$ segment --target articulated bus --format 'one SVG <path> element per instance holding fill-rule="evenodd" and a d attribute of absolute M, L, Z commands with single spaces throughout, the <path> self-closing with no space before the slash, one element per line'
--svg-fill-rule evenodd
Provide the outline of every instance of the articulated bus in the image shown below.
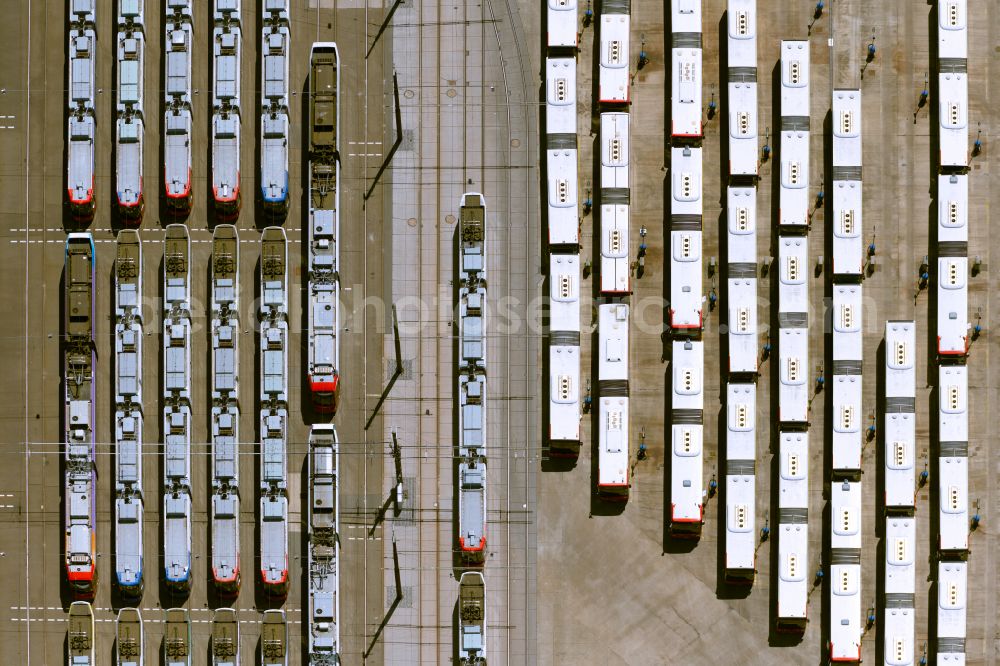
<path fill-rule="evenodd" d="M 915 476 L 916 444 L 915 385 L 916 321 L 890 320 L 885 324 L 885 389 L 884 438 L 885 446 L 884 507 L 888 510 L 907 510 L 915 508 Z"/>
<path fill-rule="evenodd" d="M 808 41 L 783 41 L 781 43 L 781 117 L 780 136 L 779 225 L 784 229 L 794 229 L 800 232 L 808 228 L 810 221 L 809 183 L 810 173 L 810 58 Z"/>
<path fill-rule="evenodd" d="M 742 383 L 727 383 L 726 411 L 727 415 L 725 475 L 726 503 L 725 581 L 731 584 L 742 585 L 752 585 L 755 575 L 756 542 L 755 511 L 756 407 L 756 384 L 750 382 Z"/>
<path fill-rule="evenodd" d="M 969 549 L 969 477 L 968 366 L 940 366 L 939 371 L 939 410 L 938 443 L 939 523 L 938 548 L 941 553 L 964 558 Z"/>
<path fill-rule="evenodd" d="M 966 654 L 968 591 L 968 563 L 963 561 L 938 561 L 937 566 L 937 664 L 961 666 L 965 664 Z"/>
<path fill-rule="evenodd" d="M 670 492 L 671 500 L 670 533 L 672 537 L 680 539 L 700 539 L 704 517 L 703 455 L 704 421 L 704 343 L 699 340 L 674 340 L 672 344 L 671 378 L 671 451 Z"/>
<path fill-rule="evenodd" d="M 884 568 L 883 640 L 885 646 L 884 663 L 894 666 L 911 666 L 914 662 L 915 628 L 915 575 L 916 517 L 890 515 L 885 520 L 884 549 L 885 553 Z"/>
<path fill-rule="evenodd" d="M 833 273 L 840 278 L 853 281 L 860 280 L 863 267 L 864 241 L 862 237 L 862 113 L 860 89 L 834 89 L 832 100 L 833 147 L 832 202 L 834 230 L 833 235 Z"/>
<path fill-rule="evenodd" d="M 729 373 L 756 375 L 758 369 L 758 352 L 757 253 L 756 246 L 757 242 L 756 187 L 727 187 L 727 260 L 728 311 Z"/>
<path fill-rule="evenodd" d="M 807 577 L 810 565 L 808 527 L 808 471 L 809 451 L 808 432 L 794 431 L 779 432 L 778 544 L 778 593 L 777 614 L 775 630 L 779 633 L 804 633 L 808 619 L 808 596 L 809 584 Z"/>
<path fill-rule="evenodd" d="M 669 326 L 676 333 L 697 333 L 703 328 L 702 255 L 702 148 L 684 146 L 671 149 L 670 265 L 670 295 Z"/>
<path fill-rule="evenodd" d="M 839 472 L 860 472 L 863 443 L 863 436 L 861 424 L 863 404 L 862 389 L 863 311 L 862 288 L 861 284 L 838 284 L 833 286 L 832 311 L 833 326 L 832 343 L 832 389 L 830 393 L 833 420 L 832 447 L 832 470 Z"/>
<path fill-rule="evenodd" d="M 967 0 L 942 0 L 937 3 L 938 13 L 938 40 L 937 59 L 939 110 L 939 126 L 940 168 L 952 170 L 963 170 L 968 168 L 968 13 Z"/>
<path fill-rule="evenodd" d="M 629 453 L 630 447 L 629 380 L 629 305 L 621 303 L 600 304 L 598 315 L 599 326 L 598 405 L 598 496 L 610 501 L 627 501 L 629 494 Z"/>
<path fill-rule="evenodd" d="M 862 497 L 861 482 L 835 479 L 831 481 L 830 586 L 830 610 L 828 616 L 830 661 L 835 662 L 861 662 L 862 619 L 861 597 Z"/>
<path fill-rule="evenodd" d="M 729 133 L 729 177 L 756 178 L 759 173 L 759 148 L 757 62 L 756 18 L 757 14 L 756 0 L 728 0 L 727 20 L 728 68 L 727 74 Z"/>
<path fill-rule="evenodd" d="M 581 277 L 579 256 L 575 254 L 550 254 L 549 261 L 550 305 L 548 353 L 549 363 L 549 437 L 550 455 L 554 457 L 576 457 L 579 453 L 581 437 L 580 422 L 581 417 L 580 324 L 579 298 Z"/>

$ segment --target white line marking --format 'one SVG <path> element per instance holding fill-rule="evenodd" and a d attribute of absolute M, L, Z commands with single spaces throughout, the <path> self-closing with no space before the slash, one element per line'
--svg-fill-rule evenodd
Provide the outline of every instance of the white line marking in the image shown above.
<path fill-rule="evenodd" d="M 29 418 L 28 379 L 29 361 L 28 346 L 30 301 L 29 300 L 29 254 L 26 247 L 25 256 L 25 268 L 24 305 L 25 309 L 24 326 L 24 440 L 25 444 L 24 467 L 24 488 L 26 501 L 30 501 L 29 470 Z M 25 224 L 30 226 L 30 192 L 31 136 L 30 132 L 31 112 L 31 74 L 32 32 L 31 28 L 32 0 L 28 0 L 27 15 L 27 65 L 26 72 L 27 86 L 26 105 L 27 115 L 25 135 L 26 141 L 26 153 L 25 204 Z M 25 601 L 30 602 L 31 585 L 30 580 L 31 565 L 29 520 L 25 520 Z M 30 611 L 27 611 L 25 644 L 26 648 L 26 663 L 31 664 L 31 636 Z"/>

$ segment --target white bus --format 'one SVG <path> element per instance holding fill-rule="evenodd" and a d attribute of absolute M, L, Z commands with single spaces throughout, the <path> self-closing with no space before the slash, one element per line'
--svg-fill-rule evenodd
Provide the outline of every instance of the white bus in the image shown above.
<path fill-rule="evenodd" d="M 757 14 L 756 0 L 728 0 L 727 9 L 727 20 L 728 34 L 727 38 L 729 67 L 749 67 L 756 68 L 757 62 L 757 24 L 756 20 Z"/>
<path fill-rule="evenodd" d="M 600 268 L 600 287 L 602 295 L 623 295 L 631 293 L 629 261 L 630 257 L 629 244 L 629 205 L 624 203 L 602 203 L 600 210 L 601 237 L 600 244 L 601 257 Z"/>
<path fill-rule="evenodd" d="M 755 525 L 756 385 L 752 383 L 728 383 L 727 389 L 726 476 L 726 516 L 725 579 L 729 584 L 749 585 L 753 583 L 755 571 L 756 530 Z"/>
<path fill-rule="evenodd" d="M 808 549 L 808 471 L 809 457 L 807 432 L 779 432 L 778 543 L 778 594 L 776 631 L 780 633 L 804 633 L 807 621 L 809 556 Z"/>
<path fill-rule="evenodd" d="M 754 187 L 731 187 L 727 188 L 727 258 L 729 373 L 755 373 L 758 369 L 757 256 L 756 250 L 757 236 L 756 191 Z"/>
<path fill-rule="evenodd" d="M 671 125 L 670 136 L 675 139 L 701 139 L 704 134 L 704 128 L 701 117 L 702 97 L 701 32 L 677 32 L 676 25 L 671 38 L 670 61 L 671 71 L 670 118 Z"/>
<path fill-rule="evenodd" d="M 862 230 L 863 215 L 862 210 L 862 186 L 860 180 L 836 180 L 832 182 L 833 265 L 833 275 L 848 278 L 860 279 L 863 269 L 865 245 Z"/>
<path fill-rule="evenodd" d="M 778 241 L 779 279 L 779 314 L 807 314 L 809 310 L 808 285 L 808 239 L 803 236 L 779 236 Z"/>
<path fill-rule="evenodd" d="M 810 171 L 809 149 L 810 117 L 809 90 L 810 66 L 809 41 L 783 41 L 781 43 L 781 108 L 779 183 L 779 226 L 806 227 L 809 222 L 809 199 L 808 190 Z"/>
<path fill-rule="evenodd" d="M 576 61 L 573 57 L 548 57 L 546 61 L 546 134 L 577 134 Z"/>
<path fill-rule="evenodd" d="M 703 321 L 702 266 L 702 148 L 686 147 L 673 147 L 671 151 L 670 272 L 670 327 L 676 330 L 701 330 Z"/>
<path fill-rule="evenodd" d="M 945 168 L 956 168 L 963 169 L 968 167 L 968 74 L 964 71 L 941 71 L 938 76 L 939 114 L 939 129 L 940 167 Z"/>
<path fill-rule="evenodd" d="M 579 303 L 581 274 L 578 255 L 551 254 L 550 258 L 549 391 L 549 433 L 550 455 L 577 455 L 580 447 L 580 317 Z"/>
<path fill-rule="evenodd" d="M 778 305 L 779 336 L 778 341 L 779 383 L 779 419 L 780 423 L 803 424 L 808 423 L 808 384 L 807 377 L 809 373 L 808 326 L 809 309 L 808 305 L 807 266 L 808 249 L 806 236 L 783 236 L 778 239 L 779 266 Z"/>
<path fill-rule="evenodd" d="M 550 301 L 550 330 L 555 342 L 579 345 L 579 336 L 581 328 L 579 302 L 580 296 L 581 271 L 579 256 L 575 254 L 550 254 L 549 259 Z"/>
<path fill-rule="evenodd" d="M 671 0 L 671 77 L 672 81 L 671 94 L 671 118 L 672 124 L 671 137 L 676 138 L 699 139 L 703 136 L 702 109 L 702 35 L 701 22 L 702 16 L 700 0 Z"/>
<path fill-rule="evenodd" d="M 830 641 L 830 659 L 834 662 L 842 661 L 861 662 L 862 617 L 861 612 L 861 558 L 862 536 L 861 530 L 862 508 L 862 491 L 860 482 L 834 480 L 831 484 L 830 599 L 829 625 Z"/>
<path fill-rule="evenodd" d="M 939 370 L 939 467 L 938 471 L 940 512 L 938 549 L 946 553 L 965 553 L 968 549 L 969 518 L 968 475 L 968 384 L 967 366 L 941 366 Z"/>
<path fill-rule="evenodd" d="M 757 282 L 756 278 L 746 277 L 732 278 L 728 279 L 728 309 L 729 373 L 734 374 L 756 374 L 758 369 L 758 351 Z"/>
<path fill-rule="evenodd" d="M 938 242 L 939 246 L 946 243 L 968 244 L 968 174 L 940 174 L 938 178 Z"/>
<path fill-rule="evenodd" d="M 862 439 L 862 363 L 863 343 L 862 320 L 863 305 L 861 284 L 838 284 L 833 287 L 832 309 L 833 329 L 832 352 L 833 368 L 831 397 L 833 422 L 832 445 L 832 470 L 837 471 L 859 471 L 861 467 Z"/>
<path fill-rule="evenodd" d="M 963 357 L 967 354 L 970 342 L 969 335 L 970 324 L 968 316 L 968 260 L 964 249 L 945 245 L 939 247 L 938 268 L 938 281 L 937 334 L 939 356 Z"/>
<path fill-rule="evenodd" d="M 625 396 L 599 398 L 598 449 L 598 496 L 606 501 L 625 502 L 629 498 L 629 398 Z"/>
<path fill-rule="evenodd" d="M 941 561 L 937 565 L 938 569 L 937 578 L 938 601 L 937 608 L 937 650 L 938 664 L 949 666 L 963 666 L 965 662 L 965 648 L 967 628 L 967 607 L 968 591 L 967 570 L 968 566 L 967 562 Z"/>
<path fill-rule="evenodd" d="M 577 25 L 578 19 L 578 5 L 577 0 L 547 0 L 547 45 L 549 49 L 578 48 L 578 39 Z"/>
<path fill-rule="evenodd" d="M 674 538 L 700 539 L 703 518 L 703 421 L 704 399 L 704 343 L 696 340 L 676 340 L 672 342 L 671 445 L 671 503 L 670 532 Z"/>
<path fill-rule="evenodd" d="M 968 168 L 968 10 L 966 0 L 942 0 L 938 5 L 938 62 L 939 124 L 940 167 Z"/>
<path fill-rule="evenodd" d="M 968 56 L 967 0 L 942 0 L 937 3 L 938 9 L 938 50 L 939 68 L 952 61 L 966 61 Z"/>
<path fill-rule="evenodd" d="M 697 224 L 697 229 L 701 229 L 703 210 L 703 171 L 702 148 L 684 146 L 671 148 L 671 208 L 670 212 L 672 223 Z"/>
<path fill-rule="evenodd" d="M 797 129 L 795 130 L 782 130 L 781 135 L 779 197 L 779 224 L 782 229 L 795 228 L 801 229 L 808 226 L 810 221 L 809 181 L 810 169 L 810 153 L 809 149 L 810 131 Z"/>
<path fill-rule="evenodd" d="M 702 232 L 693 230 L 671 230 L 670 235 L 670 327 L 675 330 L 689 331 L 701 329 L 703 322 L 702 301 Z"/>
<path fill-rule="evenodd" d="M 808 340 L 808 328 L 781 328 L 779 332 L 779 423 L 791 425 L 808 425 L 808 395 L 807 374 L 809 369 Z"/>
<path fill-rule="evenodd" d="M 630 100 L 630 79 L 629 62 L 630 44 L 629 40 L 630 26 L 630 17 L 628 13 L 628 2 L 620 3 L 605 0 L 603 4 L 599 29 L 600 38 L 599 69 L 599 102 L 603 104 L 628 104 Z"/>
<path fill-rule="evenodd" d="M 598 320 L 600 348 L 599 352 L 598 375 L 599 385 L 603 390 L 607 382 L 625 383 L 626 393 L 629 374 L 629 305 L 621 303 L 599 304 Z"/>
<path fill-rule="evenodd" d="M 808 131 L 808 123 L 810 103 L 810 62 L 809 41 L 803 40 L 782 40 L 780 45 L 781 75 L 780 112 L 784 126 L 786 119 L 802 119 L 805 123 L 805 130 Z"/>
<path fill-rule="evenodd" d="M 629 189 L 630 125 L 630 118 L 628 113 L 614 112 L 616 113 L 601 113 L 600 122 L 601 164 L 601 178 L 600 185 L 601 189 L 620 188 Z"/>
<path fill-rule="evenodd" d="M 629 307 L 626 303 L 601 304 L 598 309 L 599 340 L 598 375 L 599 406 L 598 421 L 598 496 L 609 501 L 627 501 L 629 493 L 629 387 Z"/>
<path fill-rule="evenodd" d="M 885 552 L 883 626 L 884 657 L 883 661 L 886 666 L 910 666 L 914 663 L 915 627 L 915 564 L 916 534 L 915 517 L 888 516 L 885 525 Z"/>
<path fill-rule="evenodd" d="M 863 237 L 862 178 L 861 91 L 856 89 L 834 89 L 833 94 L 832 114 L 833 134 L 832 211 L 833 235 L 833 274 L 851 279 L 860 279 L 863 268 L 864 241 Z"/>
<path fill-rule="evenodd" d="M 915 429 L 915 384 L 916 326 L 914 321 L 889 320 L 885 327 L 885 414 L 884 431 L 885 453 L 884 501 L 886 508 L 903 509 L 914 509 L 916 440 Z"/>
<path fill-rule="evenodd" d="M 838 169 L 859 169 L 862 165 L 862 113 L 860 89 L 838 89 L 832 92 L 832 154 L 834 173 L 833 180 L 838 180 Z M 861 180 L 860 171 L 842 174 L 842 179 Z"/>
<path fill-rule="evenodd" d="M 756 277 L 757 247 L 757 192 L 755 187 L 741 187 L 729 186 L 727 190 L 727 262 L 731 268 L 735 264 L 743 271 L 752 269 Z"/>
<path fill-rule="evenodd" d="M 729 173 L 731 177 L 757 177 L 759 166 L 757 66 L 756 21 L 756 0 L 729 0 L 727 13 L 728 33 L 728 61 Z"/>
<path fill-rule="evenodd" d="M 579 153 L 575 147 L 554 149 L 550 143 L 546 152 L 547 170 L 547 206 L 549 241 L 549 246 L 567 246 L 578 250 L 580 240 L 579 235 L 579 196 L 577 162 Z"/>

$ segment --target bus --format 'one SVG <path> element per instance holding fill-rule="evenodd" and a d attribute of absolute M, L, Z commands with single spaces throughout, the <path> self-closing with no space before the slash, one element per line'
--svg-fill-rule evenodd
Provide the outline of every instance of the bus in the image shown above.
<path fill-rule="evenodd" d="M 622 303 L 599 304 L 598 319 L 599 352 L 598 367 L 598 496 L 609 501 L 627 501 L 629 494 L 630 419 L 629 406 L 629 305 Z"/>

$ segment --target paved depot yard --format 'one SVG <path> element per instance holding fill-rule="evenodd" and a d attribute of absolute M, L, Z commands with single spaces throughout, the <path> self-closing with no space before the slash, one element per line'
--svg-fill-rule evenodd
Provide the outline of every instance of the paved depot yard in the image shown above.
<path fill-rule="evenodd" d="M 707 503 L 702 540 L 695 545 L 666 539 L 665 412 L 669 405 L 660 300 L 669 287 L 664 275 L 665 206 L 669 196 L 664 135 L 667 104 L 664 63 L 669 63 L 668 2 L 632 1 L 632 72 L 642 36 L 651 62 L 635 76 L 632 97 L 632 248 L 638 248 L 640 225 L 649 229 L 645 276 L 633 281 L 631 371 L 633 460 L 643 428 L 649 456 L 635 465 L 631 498 L 623 510 L 594 503 L 591 492 L 596 449 L 589 442 L 592 420 L 584 418 L 584 445 L 576 467 L 543 466 L 538 497 L 538 571 L 539 664 L 810 664 L 827 662 L 825 588 L 815 587 L 809 597 L 809 627 L 800 641 L 771 634 L 775 586 L 774 538 L 758 547 L 756 582 L 749 593 L 721 584 L 724 527 L 718 495 Z M 928 325 L 928 292 L 914 298 L 918 265 L 928 249 L 928 233 L 935 221 L 930 194 L 937 158 L 931 151 L 929 105 L 914 114 L 929 66 L 927 49 L 936 24 L 933 5 L 835 0 L 811 29 L 811 200 L 819 190 L 824 174 L 824 121 L 829 111 L 832 87 L 862 87 L 864 147 L 864 222 L 867 241 L 875 234 L 878 270 L 864 282 L 865 427 L 876 395 L 877 352 L 886 319 L 915 319 L 918 324 L 917 408 L 918 470 L 928 456 L 930 423 L 938 414 L 930 386 L 936 382 L 933 325 Z M 992 36 L 1000 25 L 1000 7 L 990 3 L 969 3 L 970 148 L 981 121 L 985 152 L 973 159 L 970 182 L 970 258 L 979 254 L 987 269 L 970 280 L 970 317 L 980 309 L 986 334 L 973 344 L 970 359 L 970 498 L 980 500 L 983 523 L 971 539 L 967 651 L 969 664 L 994 664 L 1000 659 L 997 613 L 997 455 L 988 445 L 996 427 L 998 373 L 989 363 L 997 345 L 990 331 L 997 305 L 989 299 L 999 277 L 991 261 L 1000 246 L 989 236 L 990 204 L 999 195 L 988 179 L 1000 149 L 990 144 L 998 93 L 987 84 L 999 74 Z M 719 48 L 725 37 L 725 0 L 703 1 L 704 109 L 714 93 L 720 113 L 704 125 L 704 222 L 705 292 L 711 287 L 707 258 L 723 263 L 718 237 L 724 229 L 725 168 L 720 159 L 721 107 Z M 780 39 L 806 39 L 815 2 L 758 2 L 758 77 L 761 132 L 778 126 L 773 92 Z M 722 301 L 705 322 L 705 484 L 715 474 L 720 484 L 719 431 L 725 429 L 725 376 L 720 367 Z M 757 521 L 776 515 L 772 479 L 776 437 L 771 408 L 773 359 L 762 364 L 757 396 Z M 823 465 L 824 393 L 811 403 L 809 576 L 819 567 L 829 514 Z M 592 78 L 596 35 L 593 26 L 583 31 L 578 71 L 581 187 L 599 181 L 593 171 L 598 115 Z M 880 459 L 873 441 L 864 448 L 864 531 L 862 611 L 875 602 L 881 525 L 875 486 Z M 930 579 L 933 537 L 928 528 L 935 477 L 917 496 L 917 657 L 929 635 L 928 614 L 935 605 Z M 824 304 L 831 293 L 828 273 L 816 278 L 811 269 L 824 249 L 825 221 L 822 209 L 814 216 L 810 236 L 810 383 L 824 358 Z M 758 256 L 771 257 L 775 164 L 763 164 L 758 195 Z M 771 280 L 763 277 L 758 285 L 760 323 L 771 322 Z M 594 257 L 594 214 L 584 218 L 583 260 Z M 863 660 L 880 664 L 875 628 L 863 640 Z M 859 74 L 874 25 L 878 52 L 861 81 Z M 588 378 L 593 337 L 583 336 L 583 376 Z M 590 303 L 583 304 L 584 325 L 593 321 Z"/>

